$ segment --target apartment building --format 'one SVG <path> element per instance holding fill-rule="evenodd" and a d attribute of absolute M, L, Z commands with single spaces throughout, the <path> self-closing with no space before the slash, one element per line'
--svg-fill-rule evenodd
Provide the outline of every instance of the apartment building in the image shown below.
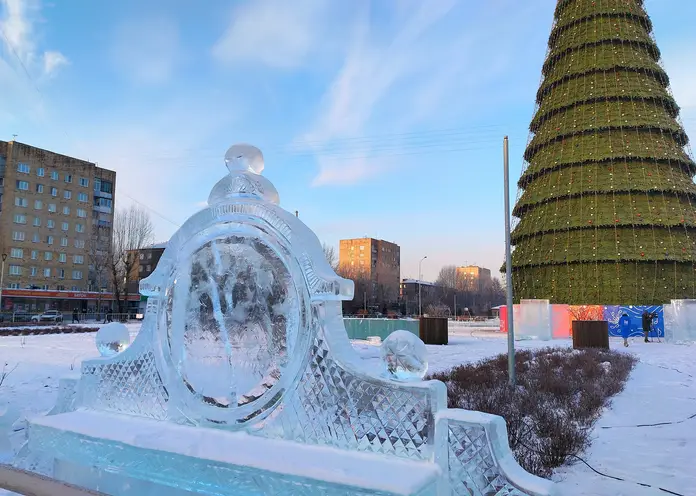
<path fill-rule="evenodd" d="M 356 239 L 345 239 L 340 241 L 339 252 L 339 266 L 342 272 L 354 278 L 365 279 L 372 282 L 372 298 L 385 302 L 392 302 L 397 300 L 399 296 L 400 272 L 400 246 L 394 243 L 372 238 L 360 238 Z"/>
<path fill-rule="evenodd" d="M 116 172 L 98 167 L 93 163 L 52 152 L 14 141 L 0 141 L 0 252 L 6 255 L 2 301 L 2 310 L 19 309 L 29 311 L 57 308 L 93 307 L 97 300 L 108 299 L 108 277 L 106 273 L 106 263 L 112 236 Z"/>
<path fill-rule="evenodd" d="M 465 291 L 476 292 L 482 292 L 486 291 L 491 287 L 492 281 L 491 273 L 490 269 L 472 265 L 467 266 L 457 267 L 456 272 L 456 278 L 458 289 Z"/>

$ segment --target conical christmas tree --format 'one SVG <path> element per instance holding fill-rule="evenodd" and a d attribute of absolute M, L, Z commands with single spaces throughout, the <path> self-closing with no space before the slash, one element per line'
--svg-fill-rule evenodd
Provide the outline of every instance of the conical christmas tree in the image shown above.
<path fill-rule="evenodd" d="M 641 0 L 559 0 L 537 99 L 538 108 L 529 128 L 534 135 L 525 152 L 526 167 L 519 181 L 520 195 L 512 214 L 520 219 L 513 232 L 513 286 L 516 299 L 550 299 L 552 303 L 645 305 L 665 303 L 672 299 L 696 297 L 695 249 L 696 231 L 696 187 L 693 181 L 696 166 L 685 148 L 689 139 L 677 119 L 679 109 L 668 89 L 668 77 L 659 63 L 660 53 L 651 35 L 652 25 Z"/>

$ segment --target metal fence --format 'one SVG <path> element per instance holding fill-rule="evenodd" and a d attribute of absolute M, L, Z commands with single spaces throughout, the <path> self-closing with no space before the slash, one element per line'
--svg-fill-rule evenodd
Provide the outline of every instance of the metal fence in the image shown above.
<path fill-rule="evenodd" d="M 344 323 L 349 339 L 360 339 L 364 340 L 370 337 L 379 337 L 383 340 L 396 330 L 406 330 L 418 335 L 419 333 L 419 321 L 416 319 L 371 319 L 349 318 L 344 318 Z"/>

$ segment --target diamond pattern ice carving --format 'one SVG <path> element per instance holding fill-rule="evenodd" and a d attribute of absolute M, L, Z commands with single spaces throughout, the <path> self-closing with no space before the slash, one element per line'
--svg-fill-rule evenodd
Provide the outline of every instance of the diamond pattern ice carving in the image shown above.
<path fill-rule="evenodd" d="M 168 398 L 168 394 L 157 369 L 154 355 L 152 351 L 145 351 L 128 358 L 105 364 L 99 364 L 95 362 L 87 362 L 83 364 L 82 373 L 82 382 L 85 388 L 84 401 L 84 406 L 97 409 L 132 414 L 160 420 L 167 419 L 166 405 Z M 127 350 L 124 354 L 132 355 L 131 350 Z"/>
<path fill-rule="evenodd" d="M 449 472 L 452 495 L 493 496 L 521 496 L 525 494 L 509 484 L 505 477 L 501 474 L 493 456 L 484 427 L 462 424 L 450 421 L 448 429 L 449 459 Z"/>
<path fill-rule="evenodd" d="M 377 380 L 360 377 L 345 369 L 333 359 L 322 329 L 318 328 L 317 335 L 310 350 L 310 358 L 306 371 L 275 420 L 281 424 L 279 436 L 309 443 L 330 445 L 344 449 L 368 451 L 415 459 L 428 459 L 432 453 L 433 406 L 428 390 L 403 387 Z M 273 435 L 273 426 L 267 426 L 263 435 Z"/>

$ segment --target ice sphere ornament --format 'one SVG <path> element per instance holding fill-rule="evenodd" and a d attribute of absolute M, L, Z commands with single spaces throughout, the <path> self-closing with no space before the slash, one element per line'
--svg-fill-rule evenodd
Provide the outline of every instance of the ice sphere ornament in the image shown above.
<path fill-rule="evenodd" d="M 427 351 L 425 345 L 421 339 L 411 332 L 404 330 L 397 330 L 390 334 L 381 346 L 381 355 L 387 372 L 392 379 L 400 381 L 418 381 L 423 379 L 428 369 L 427 356 Z"/>
<path fill-rule="evenodd" d="M 110 357 L 125 350 L 130 345 L 130 335 L 127 326 L 121 323 L 116 322 L 112 322 L 101 327 L 97 332 L 95 340 L 97 348 L 101 355 L 105 357 Z"/>

